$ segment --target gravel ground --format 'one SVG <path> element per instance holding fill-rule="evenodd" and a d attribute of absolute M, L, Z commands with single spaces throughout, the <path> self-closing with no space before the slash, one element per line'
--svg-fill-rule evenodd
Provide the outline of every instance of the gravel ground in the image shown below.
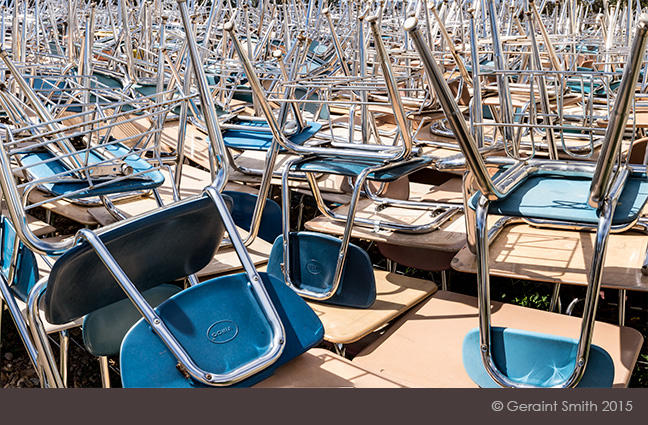
<path fill-rule="evenodd" d="M 39 387 L 40 383 L 36 373 L 8 311 L 4 310 L 2 320 L 2 347 L 1 351 L 2 367 L 0 374 L 0 387 L 5 388 L 11 387 L 26 388 Z M 79 329 L 70 330 L 70 344 L 69 349 L 70 365 L 69 388 L 86 388 L 101 387 L 101 380 L 98 362 L 96 358 L 88 353 L 80 346 L 81 340 L 81 334 Z M 111 371 L 111 386 L 119 386 L 119 377 Z M 55 351 L 55 355 L 58 359 L 58 336 L 53 336 L 52 345 Z"/>

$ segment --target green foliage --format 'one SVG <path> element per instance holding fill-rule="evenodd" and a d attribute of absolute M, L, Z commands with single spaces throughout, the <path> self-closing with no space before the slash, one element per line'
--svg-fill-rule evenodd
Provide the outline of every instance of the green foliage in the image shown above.
<path fill-rule="evenodd" d="M 548 310 L 551 298 L 551 285 L 544 283 L 540 283 L 518 280 L 508 281 L 510 282 L 495 282 L 491 285 L 492 299 L 531 308 Z"/>

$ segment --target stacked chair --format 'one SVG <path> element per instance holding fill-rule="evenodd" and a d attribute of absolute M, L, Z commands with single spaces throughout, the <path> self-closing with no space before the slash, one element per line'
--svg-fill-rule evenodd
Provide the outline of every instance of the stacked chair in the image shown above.
<path fill-rule="evenodd" d="M 612 386 L 615 382 L 615 361 L 604 348 L 591 344 L 607 238 L 613 224 L 629 226 L 636 222 L 647 198 L 640 187 L 646 184 L 645 173 L 639 170 L 632 174 L 632 166 L 620 164 L 615 168 L 634 90 L 641 63 L 639 59 L 630 62 L 626 68 L 603 144 L 603 149 L 596 164 L 582 165 L 555 161 L 529 160 L 510 163 L 495 179 L 491 177 L 464 120 L 458 112 L 458 108 L 439 68 L 417 29 L 416 19 L 410 19 L 404 24 L 421 55 L 422 61 L 464 154 L 470 172 L 465 176 L 467 189 L 473 184 L 478 188 L 474 194 L 466 192 L 468 244 L 473 243 L 478 262 L 477 274 L 479 295 L 477 299 L 479 326 L 466 334 L 462 351 L 463 363 L 469 377 L 480 386 L 531 387 Z M 596 244 L 590 268 L 585 308 L 579 338 L 573 338 L 505 326 L 491 327 L 488 245 L 489 240 L 487 218 L 489 210 L 507 216 L 550 220 L 563 223 L 565 228 L 586 227 L 590 223 L 596 227 Z M 643 21 L 634 40 L 630 57 L 641 58 L 644 53 L 647 22 Z M 616 341 L 623 351 L 636 351 L 642 339 Z M 614 209 L 625 190 L 630 197 L 618 211 Z M 359 355 L 364 365 L 372 363 L 372 352 Z M 545 184 L 555 184 L 554 189 L 543 188 L 536 195 L 529 192 Z M 387 338 L 398 338 L 398 330 Z M 574 185 L 583 184 L 583 190 L 577 190 Z M 591 215 L 591 221 L 580 214 Z M 559 217 L 557 211 L 566 212 Z"/>
<path fill-rule="evenodd" d="M 82 349 L 99 359 L 103 387 L 109 387 L 115 370 L 123 388 L 298 387 L 627 387 L 645 338 L 637 330 L 624 326 L 625 302 L 620 302 L 618 325 L 596 319 L 609 246 L 614 237 L 647 233 L 648 181 L 644 113 L 648 16 L 611 7 L 595 18 L 589 6 L 568 2 L 505 2 L 347 1 L 326 5 L 323 1 L 270 3 L 118 0 L 117 4 L 60 2 L 15 3 L 11 18 L 3 16 L 0 44 L 0 185 L 4 202 L 0 223 L 0 292 L 43 388 L 68 388 L 70 329 L 80 328 Z M 499 272 L 491 252 L 509 225 L 593 236 L 582 318 L 560 313 L 561 282 L 554 282 L 549 312 L 491 300 L 491 277 Z M 32 216 L 56 205 L 107 212 L 100 224 L 76 227 L 74 235 L 36 233 Z M 449 291 L 450 269 L 476 273 L 476 296 Z M 234 253 L 236 265 L 212 268 L 224 252 Z M 303 221 L 304 198 L 312 199 L 313 219 Z M 442 282 L 412 277 L 441 271 Z M 260 263 L 254 246 L 268 247 Z M 295 193 L 303 200 L 295 220 Z M 648 276 L 648 249 L 642 271 Z"/>

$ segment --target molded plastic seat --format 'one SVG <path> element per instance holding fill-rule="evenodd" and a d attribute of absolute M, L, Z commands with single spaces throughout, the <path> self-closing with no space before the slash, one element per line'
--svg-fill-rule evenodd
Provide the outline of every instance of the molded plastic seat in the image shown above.
<path fill-rule="evenodd" d="M 330 235 L 302 231 L 290 233 L 291 255 L 291 282 L 298 288 L 322 294 L 330 290 L 337 263 L 341 243 L 340 239 Z M 348 247 L 347 256 L 342 273 L 342 277 L 336 293 L 325 301 L 328 304 L 343 306 L 365 308 L 371 306 L 376 298 L 376 288 L 374 272 L 371 261 L 367 253 L 359 247 L 350 243 Z M 284 282 L 283 261 L 283 235 L 279 235 L 274 242 L 267 265 L 267 273 Z"/>
<path fill-rule="evenodd" d="M 80 192 L 69 195 L 70 199 L 112 194 L 114 193 L 153 189 L 161 186 L 164 181 L 164 175 L 156 170 L 149 172 L 133 178 L 128 178 L 99 187 L 90 189 L 86 180 L 70 181 L 64 181 L 53 183 L 45 183 L 40 186 L 57 196 L 64 195 L 81 190 Z M 59 160 L 50 160 L 55 157 L 51 152 L 31 153 L 21 156 L 21 160 L 24 166 L 29 167 L 28 171 L 37 179 L 45 179 L 63 173 L 67 170 Z M 133 168 L 133 173 L 141 173 L 154 167 L 146 161 L 135 154 L 128 155 L 130 149 L 120 144 L 105 145 L 106 150 L 117 157 L 125 156 L 123 160 L 126 164 Z M 95 164 L 106 159 L 98 156 L 94 151 L 89 151 L 88 164 Z M 96 178 L 98 182 L 104 181 L 104 178 Z M 115 174 L 119 172 L 115 166 Z M 83 158 L 86 154 L 80 154 Z"/>
<path fill-rule="evenodd" d="M 573 221 L 594 224 L 598 223 L 599 219 L 596 209 L 589 206 L 588 201 L 590 190 L 591 178 L 577 177 L 568 177 L 557 175 L 548 175 L 543 173 L 531 176 L 523 182 L 507 197 L 490 203 L 489 209 L 493 214 L 565 221 Z M 648 176 L 644 174 L 640 176 L 630 176 L 627 180 L 619 199 L 613 218 L 612 224 L 617 225 L 631 223 L 638 218 L 648 199 Z M 474 210 L 482 192 L 477 192 L 470 200 L 469 206 Z"/>
<path fill-rule="evenodd" d="M 266 350 L 271 340 L 272 335 L 266 321 L 257 305 L 245 274 L 237 274 L 217 278 L 192 287 L 177 294 L 159 306 L 156 311 L 178 339 L 192 354 L 194 360 L 202 369 L 220 373 L 225 373 L 257 357 Z M 124 387 L 205 387 L 202 383 L 187 378 L 176 368 L 177 360 L 168 350 L 143 318 L 129 332 L 123 341 L 120 357 L 122 383 Z M 323 338 L 323 326 L 315 314 L 301 298 L 281 281 L 261 272 L 262 281 L 282 321 L 286 335 L 285 346 L 281 356 L 271 365 L 260 373 L 237 383 L 235 387 L 252 385 L 271 375 L 275 369 L 320 343 Z"/>
<path fill-rule="evenodd" d="M 234 149 L 245 150 L 268 150 L 272 144 L 273 136 L 269 131 L 255 131 L 260 128 L 269 129 L 267 123 L 260 121 L 249 121 L 243 120 L 235 122 L 238 125 L 249 126 L 251 130 L 228 129 L 223 132 L 223 140 L 226 147 Z M 302 145 L 311 138 L 321 129 L 322 125 L 319 123 L 309 121 L 301 132 L 287 137 L 290 141 L 298 145 Z M 286 150 L 281 147 L 280 152 Z"/>
<path fill-rule="evenodd" d="M 574 369 L 578 343 L 578 339 L 503 327 L 491 327 L 491 355 L 497 367 L 511 379 L 523 385 L 532 385 L 546 388 L 558 385 L 566 380 Z M 614 362 L 608 353 L 602 348 L 592 344 L 587 368 L 577 387 L 611 387 L 614 382 Z M 482 388 L 501 388 L 490 377 L 484 368 L 481 357 L 479 329 L 475 327 L 465 336 L 462 349 L 464 366 L 470 378 Z"/>

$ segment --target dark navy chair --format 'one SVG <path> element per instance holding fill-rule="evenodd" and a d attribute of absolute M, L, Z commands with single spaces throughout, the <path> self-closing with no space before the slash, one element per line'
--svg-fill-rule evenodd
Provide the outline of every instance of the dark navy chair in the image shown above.
<path fill-rule="evenodd" d="M 77 235 L 78 244 L 63 254 L 55 263 L 49 276 L 38 282 L 28 299 L 30 328 L 37 343 L 39 372 L 44 386 L 59 387 L 61 382 L 37 309 L 39 302 L 44 306 L 46 320 L 52 323 L 62 323 L 106 309 L 128 298 L 143 317 L 128 331 L 120 345 L 121 380 L 124 387 L 156 387 L 249 386 L 272 374 L 273 370 L 319 343 L 323 337 L 322 323 L 304 301 L 281 281 L 256 271 L 229 214 L 226 198 L 209 186 L 202 196 L 185 200 L 134 219 L 129 219 L 95 231 L 83 229 Z M 210 262 L 223 238 L 226 230 L 243 265 L 244 272 L 217 278 L 198 284 L 175 294 L 154 309 L 142 293 L 180 279 L 200 270 Z M 121 314 L 90 325 L 87 317 L 84 338 L 95 349 L 112 346 L 122 337 L 114 328 L 114 321 L 120 322 Z"/>

